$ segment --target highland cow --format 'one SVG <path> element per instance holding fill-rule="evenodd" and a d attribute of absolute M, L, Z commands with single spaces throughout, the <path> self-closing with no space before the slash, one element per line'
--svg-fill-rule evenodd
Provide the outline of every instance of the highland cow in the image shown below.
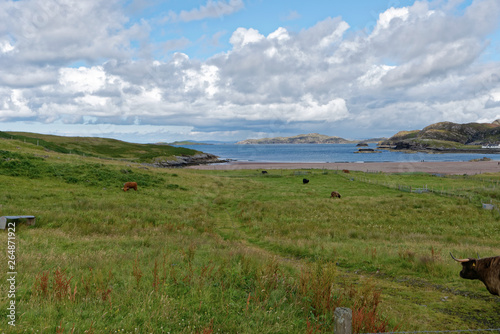
<path fill-rule="evenodd" d="M 335 191 L 334 190 L 331 194 L 331 198 L 341 198 L 341 196 L 339 192 Z"/>
<path fill-rule="evenodd" d="M 457 259 L 450 253 L 451 257 L 456 261 L 462 263 L 462 269 L 460 273 L 461 278 L 474 280 L 477 279 L 483 282 L 489 292 L 494 295 L 500 295 L 500 256 L 485 258 L 480 258 L 476 259 L 472 258 L 462 259 Z"/>
<path fill-rule="evenodd" d="M 135 182 L 126 182 L 123 186 L 123 191 L 128 191 L 130 189 L 135 189 L 133 190 L 137 191 L 137 183 Z"/>

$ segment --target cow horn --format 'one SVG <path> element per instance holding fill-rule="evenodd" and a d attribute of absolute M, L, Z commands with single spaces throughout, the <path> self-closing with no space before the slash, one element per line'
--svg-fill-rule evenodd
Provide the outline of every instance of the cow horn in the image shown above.
<path fill-rule="evenodd" d="M 468 259 L 459 259 L 455 258 L 451 252 L 450 253 L 451 256 L 455 261 L 460 262 L 467 262 L 470 260 Z"/>

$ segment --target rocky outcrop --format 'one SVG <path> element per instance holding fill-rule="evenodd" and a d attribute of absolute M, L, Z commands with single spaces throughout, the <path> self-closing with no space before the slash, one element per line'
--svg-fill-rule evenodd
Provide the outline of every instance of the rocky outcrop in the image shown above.
<path fill-rule="evenodd" d="M 172 158 L 168 159 L 162 158 L 156 158 L 152 165 L 155 167 L 169 168 L 176 167 L 184 167 L 192 165 L 208 164 L 213 163 L 223 163 L 229 160 L 220 160 L 217 156 L 210 154 L 204 153 L 200 153 L 190 156 L 176 156 Z"/>
<path fill-rule="evenodd" d="M 473 123 L 459 124 L 451 122 L 441 122 L 430 125 L 421 130 L 401 131 L 380 144 L 392 149 L 401 150 L 437 152 L 485 153 L 483 152 L 498 153 L 490 149 L 481 149 L 482 145 L 498 144 L 500 141 L 500 123 L 498 120 L 492 123 Z"/>
<path fill-rule="evenodd" d="M 403 150 L 404 151 L 415 151 L 429 153 L 470 153 L 491 154 L 495 154 L 500 153 L 500 149 L 490 148 L 482 148 L 477 146 L 471 145 L 462 145 L 459 147 L 451 147 L 448 142 L 441 142 L 448 145 L 443 145 L 434 141 L 418 140 L 404 140 L 391 143 L 394 145 L 382 145 L 377 147 L 380 149 Z"/>
<path fill-rule="evenodd" d="M 357 149 L 359 150 L 353 153 L 381 153 L 382 151 L 377 150 L 370 148 L 359 148 L 361 149 Z"/>

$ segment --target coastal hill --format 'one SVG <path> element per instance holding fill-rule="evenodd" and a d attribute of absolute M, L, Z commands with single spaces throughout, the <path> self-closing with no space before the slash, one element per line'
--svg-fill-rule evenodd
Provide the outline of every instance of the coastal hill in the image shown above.
<path fill-rule="evenodd" d="M 21 132 L 4 132 L 0 131 L 0 139 L 18 141 L 29 144 L 33 144 L 35 148 L 42 151 L 53 152 L 108 159 L 117 159 L 127 161 L 156 165 L 162 167 L 178 167 L 193 164 L 219 162 L 216 156 L 198 151 L 181 147 L 175 147 L 168 145 L 131 143 L 109 138 L 87 137 L 71 137 Z"/>
<path fill-rule="evenodd" d="M 471 123 L 461 124 L 450 122 L 441 122 L 430 125 L 421 130 L 401 131 L 396 134 L 387 140 L 381 142 L 381 146 L 389 146 L 394 149 L 415 150 L 472 150 L 481 149 L 482 146 L 497 146 L 500 142 L 500 120 L 497 120 L 492 123 Z"/>
<path fill-rule="evenodd" d="M 249 139 L 237 142 L 236 144 L 338 144 L 353 143 L 357 143 L 360 141 L 354 141 L 335 136 L 331 136 L 323 135 L 316 133 L 312 133 L 310 134 L 302 134 L 294 136 L 288 137 L 277 137 L 271 138 L 253 139 Z M 372 140 L 362 141 L 365 142 L 372 142 Z"/>

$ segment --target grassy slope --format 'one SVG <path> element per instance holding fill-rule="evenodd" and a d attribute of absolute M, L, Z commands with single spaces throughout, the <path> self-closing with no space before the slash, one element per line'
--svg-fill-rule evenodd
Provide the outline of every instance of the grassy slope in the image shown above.
<path fill-rule="evenodd" d="M 471 144 L 478 141 L 486 143 L 494 143 L 499 140 L 498 131 L 496 131 L 497 125 L 485 123 L 474 123 L 460 124 L 449 122 L 440 122 L 428 126 L 421 130 L 401 131 L 396 134 L 387 140 L 387 143 L 395 143 L 400 141 L 413 143 L 436 148 L 449 148 L 462 149 L 481 148 L 481 145 L 475 145 Z"/>
<path fill-rule="evenodd" d="M 12 138 L 24 142 L 38 143 L 41 146 L 46 147 L 50 150 L 62 153 L 72 153 L 82 155 L 82 154 L 101 157 L 135 160 L 142 162 L 150 162 L 153 157 L 169 157 L 177 155 L 195 155 L 197 151 L 179 147 L 174 147 L 166 145 L 144 144 L 138 144 L 125 142 L 113 139 L 92 137 L 67 137 L 29 133 L 17 132 L 0 132 L 0 138 Z"/>
<path fill-rule="evenodd" d="M 473 178 L 438 178 L 420 174 L 394 175 L 353 173 L 349 175 L 308 171 L 309 184 L 302 185 L 303 172 L 275 171 L 265 176 L 255 171 L 207 172 L 189 170 L 143 169 L 138 165 L 46 152 L 33 145 L 1 139 L 0 148 L 14 153 L 0 152 L 1 214 L 33 214 L 37 216 L 37 226 L 18 225 L 16 235 L 18 332 L 32 329 L 52 334 L 59 325 L 68 334 L 74 325 L 76 334 L 91 329 L 97 332 L 200 332 L 204 331 L 282 333 L 332 330 L 330 302 L 352 307 L 376 305 L 376 291 L 382 292 L 379 310 L 391 329 L 397 325 L 399 330 L 435 330 L 498 327 L 500 308 L 497 297 L 491 297 L 480 281 L 464 281 L 457 276 L 461 267 L 449 258 L 449 251 L 460 257 L 498 255 L 500 237 L 499 212 L 481 210 L 479 202 L 498 197 L 498 175 L 487 176 L 494 182 Z M 398 183 L 418 187 L 425 185 L 468 196 L 462 197 L 408 193 L 385 187 Z M 4 284 L 0 293 L 0 317 L 6 319 L 7 288 Z M 120 191 L 122 182 L 138 180 L 139 191 Z M 6 279 L 7 254 L 1 251 L 0 261 Z M 341 191 L 342 199 L 329 199 L 331 190 Z M 0 331 L 8 330 L 7 321 L 0 322 Z"/>

